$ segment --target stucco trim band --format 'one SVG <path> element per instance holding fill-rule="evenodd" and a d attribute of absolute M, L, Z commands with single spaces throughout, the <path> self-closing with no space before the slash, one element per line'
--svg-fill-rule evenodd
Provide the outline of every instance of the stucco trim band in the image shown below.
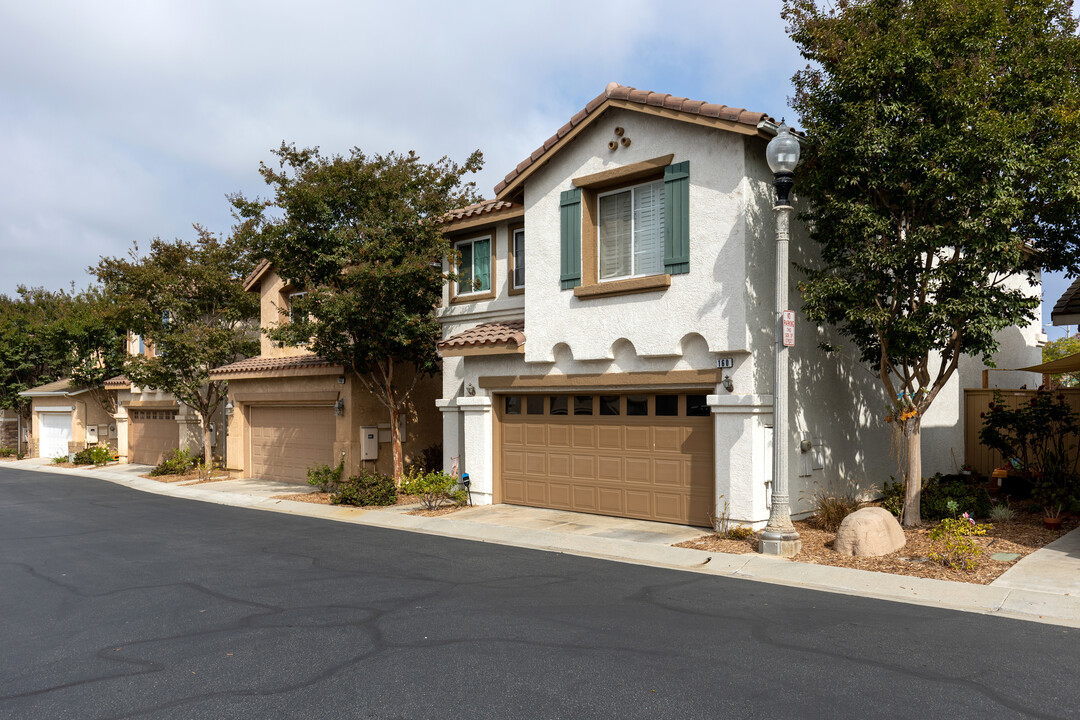
<path fill-rule="evenodd" d="M 285 404 L 307 403 L 332 404 L 339 398 L 339 392 L 332 390 L 328 391 L 302 392 L 246 391 L 230 393 L 230 397 L 234 402 L 247 403 L 262 403 Z"/>
<path fill-rule="evenodd" d="M 480 377 L 477 381 L 481 388 L 497 390 L 512 389 L 542 389 L 565 388 L 606 387 L 622 386 L 632 388 L 648 385 L 659 386 L 715 386 L 722 378 L 723 370 L 679 370 L 663 372 L 641 372 L 565 375 L 523 376 L 498 376 Z"/>
<path fill-rule="evenodd" d="M 574 187 L 601 190 L 611 187 L 634 183 L 636 181 L 663 177 L 664 168 L 671 164 L 675 154 L 669 154 L 664 156 L 571 179 Z"/>

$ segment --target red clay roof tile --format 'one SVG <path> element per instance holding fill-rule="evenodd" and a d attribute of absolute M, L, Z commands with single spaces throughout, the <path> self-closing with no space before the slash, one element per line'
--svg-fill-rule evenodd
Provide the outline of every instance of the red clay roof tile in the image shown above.
<path fill-rule="evenodd" d="M 513 343 L 520 347 L 525 344 L 524 320 L 507 320 L 486 323 L 466 330 L 439 342 L 437 346 L 439 350 L 460 347 L 488 347 Z"/>
<path fill-rule="evenodd" d="M 269 371 L 335 367 L 337 365 L 317 355 L 299 355 L 287 357 L 267 357 L 259 356 L 243 360 L 224 366 L 212 369 L 209 374 L 212 378 L 224 375 L 253 374 Z"/>

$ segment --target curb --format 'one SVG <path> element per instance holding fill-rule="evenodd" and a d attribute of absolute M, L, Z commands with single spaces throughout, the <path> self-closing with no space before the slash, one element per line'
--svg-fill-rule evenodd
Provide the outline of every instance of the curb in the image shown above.
<path fill-rule="evenodd" d="M 633 564 L 719 576 L 848 595 L 1080 628 L 1080 597 L 1021 588 L 973 584 L 890 574 L 799 562 L 753 554 L 728 554 L 622 540 L 478 523 L 451 517 L 428 517 L 408 515 L 385 510 L 323 505 L 166 484 L 137 476 L 136 471 L 84 470 L 27 464 L 18 469 L 96 478 L 149 493 L 211 503 L 479 542 L 483 542 Z"/>

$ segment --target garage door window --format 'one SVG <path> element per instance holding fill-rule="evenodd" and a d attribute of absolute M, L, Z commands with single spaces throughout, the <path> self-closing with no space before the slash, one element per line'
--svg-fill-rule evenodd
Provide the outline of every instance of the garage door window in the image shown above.
<path fill-rule="evenodd" d="M 545 411 L 544 397 L 532 395 L 526 397 L 526 412 L 530 415 L 543 415 Z"/>
<path fill-rule="evenodd" d="M 707 417 L 711 414 L 710 409 L 707 403 L 707 396 L 703 394 L 687 395 L 687 407 L 686 414 L 690 417 Z"/>
<path fill-rule="evenodd" d="M 620 396 L 616 395 L 600 396 L 599 401 L 599 405 L 600 415 L 605 416 L 616 416 L 620 415 Z"/>
<path fill-rule="evenodd" d="M 649 414 L 648 409 L 648 396 L 644 395 L 629 395 L 627 398 L 627 416 L 646 416 Z"/>
<path fill-rule="evenodd" d="M 574 401 L 574 415 L 593 415 L 593 400 L 592 396 L 575 396 Z"/>
<path fill-rule="evenodd" d="M 520 415 L 522 408 L 522 400 L 521 396 L 505 396 L 505 411 L 507 415 Z"/>
<path fill-rule="evenodd" d="M 567 415 L 569 399 L 565 396 L 551 396 L 550 401 L 550 415 Z"/>
<path fill-rule="evenodd" d="M 656 395 L 655 400 L 656 415 L 659 416 L 671 417 L 679 415 L 679 395 Z"/>
<path fill-rule="evenodd" d="M 636 417 L 710 417 L 711 413 L 706 394 L 681 394 L 661 393 L 653 395 L 641 394 L 619 395 L 504 395 L 502 402 L 503 414 L 507 416 L 529 415 L 534 416 L 550 415 L 557 416 L 595 416 L 616 417 L 621 415 Z"/>

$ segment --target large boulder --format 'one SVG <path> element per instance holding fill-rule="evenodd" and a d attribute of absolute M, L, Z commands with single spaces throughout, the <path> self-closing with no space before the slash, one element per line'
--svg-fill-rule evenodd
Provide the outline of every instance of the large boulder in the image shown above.
<path fill-rule="evenodd" d="M 857 556 L 882 556 L 902 548 L 906 543 L 906 537 L 897 519 L 888 511 L 879 507 L 867 507 L 849 514 L 842 522 L 836 534 L 834 549 L 841 554 Z"/>

